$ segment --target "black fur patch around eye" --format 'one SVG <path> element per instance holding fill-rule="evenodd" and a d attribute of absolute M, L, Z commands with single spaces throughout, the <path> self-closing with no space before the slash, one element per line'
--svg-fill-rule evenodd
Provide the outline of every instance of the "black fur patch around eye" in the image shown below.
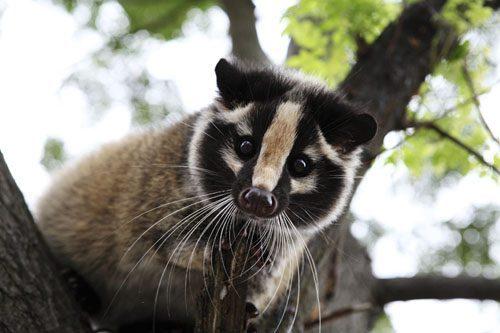
<path fill-rule="evenodd" d="M 233 172 L 225 162 L 221 154 L 222 150 L 231 143 L 236 132 L 234 125 L 228 124 L 211 122 L 204 132 L 205 134 L 200 145 L 199 158 L 199 167 L 205 170 L 200 171 L 202 187 L 207 194 L 217 191 L 230 190 L 235 177 Z"/>
<path fill-rule="evenodd" d="M 245 68 L 236 64 L 233 64 L 222 58 L 218 63 L 215 68 L 217 79 L 217 85 L 220 97 L 219 101 L 228 108 L 231 109 L 239 105 L 244 105 L 253 102 L 258 102 L 269 101 L 289 91 L 296 83 L 290 79 L 283 75 L 279 75 L 271 70 L 265 68 L 259 69 Z"/>
<path fill-rule="evenodd" d="M 314 192 L 303 194 L 291 194 L 289 200 L 289 208 L 291 212 L 289 215 L 294 223 L 298 227 L 313 227 L 317 221 L 327 216 L 332 209 L 345 187 L 344 182 L 345 173 L 341 167 L 324 158 L 323 158 L 316 164 L 315 171 L 317 175 L 316 188 Z"/>

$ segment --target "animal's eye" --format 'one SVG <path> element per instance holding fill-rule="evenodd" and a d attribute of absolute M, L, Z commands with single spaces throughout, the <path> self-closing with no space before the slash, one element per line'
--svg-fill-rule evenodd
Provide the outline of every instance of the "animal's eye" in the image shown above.
<path fill-rule="evenodd" d="M 312 168 L 312 163 L 308 157 L 304 156 L 300 156 L 290 160 L 288 164 L 288 168 L 290 173 L 293 177 L 303 177 L 307 175 L 311 172 Z"/>
<path fill-rule="evenodd" d="M 255 153 L 255 146 L 251 137 L 242 137 L 236 142 L 236 146 L 235 148 L 238 155 L 239 156 L 243 159 L 248 159 L 252 157 Z"/>

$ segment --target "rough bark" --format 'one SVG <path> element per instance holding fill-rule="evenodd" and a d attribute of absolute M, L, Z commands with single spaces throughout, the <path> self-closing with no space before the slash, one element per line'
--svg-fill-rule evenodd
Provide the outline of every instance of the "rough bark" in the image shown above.
<path fill-rule="evenodd" d="M 0 331 L 16 333 L 23 332 L 90 332 L 85 319 L 76 304 L 71 297 L 58 271 L 25 203 L 24 199 L 9 171 L 0 152 Z"/>
<path fill-rule="evenodd" d="M 251 0 L 220 0 L 221 4 L 229 19 L 229 33 L 232 43 L 232 54 L 238 58 L 249 62 L 258 63 L 265 63 L 269 62 L 268 58 L 262 49 L 258 40 L 256 28 L 256 19 L 254 13 L 255 6 Z"/>
<path fill-rule="evenodd" d="M 246 270 L 244 266 L 246 254 L 249 250 L 248 243 L 244 240 L 237 243 L 234 249 L 229 248 L 218 249 L 216 246 L 212 255 L 212 265 L 213 271 L 207 272 L 207 290 L 201 293 L 199 297 L 199 313 L 196 331 L 200 333 L 235 332 L 244 332 L 246 329 L 246 308 L 247 278 Z"/>

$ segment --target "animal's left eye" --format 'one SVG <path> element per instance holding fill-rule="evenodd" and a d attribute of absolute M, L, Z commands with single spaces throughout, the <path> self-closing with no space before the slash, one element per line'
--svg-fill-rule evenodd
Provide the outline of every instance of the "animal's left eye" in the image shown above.
<path fill-rule="evenodd" d="M 288 164 L 288 168 L 290 173 L 293 177 L 303 177 L 309 174 L 312 170 L 312 163 L 310 159 L 308 157 L 304 156 L 300 156 L 290 160 Z"/>

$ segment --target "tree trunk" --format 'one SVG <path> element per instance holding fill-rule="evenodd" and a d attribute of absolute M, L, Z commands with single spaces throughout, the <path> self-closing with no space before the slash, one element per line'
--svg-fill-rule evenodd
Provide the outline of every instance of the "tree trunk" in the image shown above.
<path fill-rule="evenodd" d="M 50 254 L 39 233 L 22 195 L 14 181 L 0 151 L 0 332 L 8 333 L 33 332 L 90 332 L 88 324 L 70 294 L 58 272 Z"/>

